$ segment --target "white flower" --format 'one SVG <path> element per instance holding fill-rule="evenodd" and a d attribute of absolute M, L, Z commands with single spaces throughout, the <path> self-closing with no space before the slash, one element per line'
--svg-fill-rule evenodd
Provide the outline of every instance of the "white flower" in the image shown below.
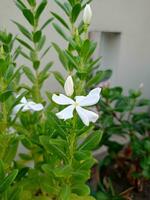
<path fill-rule="evenodd" d="M 64 88 L 65 92 L 67 95 L 68 96 L 72 96 L 74 92 L 74 84 L 71 76 L 68 76 L 65 82 Z"/>
<path fill-rule="evenodd" d="M 68 120 L 66 119 L 71 119 L 73 116 L 73 111 L 76 110 L 83 123 L 87 126 L 89 126 L 89 123 L 92 122 L 96 122 L 99 116 L 95 113 L 91 111 L 85 109 L 82 107 L 91 106 L 97 104 L 100 98 L 100 96 L 101 88 L 96 88 L 91 91 L 90 92 L 87 96 L 76 96 L 74 100 L 62 94 L 58 95 L 54 94 L 52 97 L 52 100 L 56 103 L 60 105 L 68 105 L 66 108 L 56 114 L 59 119 Z"/>
<path fill-rule="evenodd" d="M 44 108 L 42 104 L 38 103 L 38 104 L 32 101 L 26 101 L 28 100 L 24 97 L 23 97 L 20 102 L 20 104 L 16 105 L 13 110 L 13 115 L 15 115 L 18 111 L 22 110 L 22 112 L 25 112 L 30 110 L 31 111 L 35 111 L 35 112 L 43 110 L 43 108 Z"/>
<path fill-rule="evenodd" d="M 91 22 L 92 16 L 92 11 L 90 5 L 91 4 L 87 4 L 84 9 L 83 17 L 83 21 L 85 25 L 86 23 L 88 26 Z"/>

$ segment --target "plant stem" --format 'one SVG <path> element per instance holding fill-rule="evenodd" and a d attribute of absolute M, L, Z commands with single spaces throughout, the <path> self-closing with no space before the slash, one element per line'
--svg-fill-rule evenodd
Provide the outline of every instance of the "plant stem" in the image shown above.
<path fill-rule="evenodd" d="M 72 162 L 74 157 L 74 154 L 76 146 L 76 116 L 77 118 L 76 114 L 73 120 L 73 126 L 69 139 L 69 151 L 70 157 L 69 162 L 70 166 L 72 166 Z"/>

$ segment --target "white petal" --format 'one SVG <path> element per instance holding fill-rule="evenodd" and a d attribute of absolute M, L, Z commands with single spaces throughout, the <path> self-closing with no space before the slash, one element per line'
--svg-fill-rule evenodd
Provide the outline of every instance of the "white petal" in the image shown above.
<path fill-rule="evenodd" d="M 23 112 L 25 112 L 31 110 L 29 106 L 27 105 L 29 104 L 27 104 L 23 106 L 22 111 Z"/>
<path fill-rule="evenodd" d="M 23 97 L 20 102 L 23 104 L 26 104 L 27 102 L 27 101 L 26 97 Z"/>
<path fill-rule="evenodd" d="M 60 105 L 67 105 L 74 104 L 74 101 L 70 98 L 62 94 L 58 95 L 54 94 L 52 97 L 52 100 L 56 103 Z"/>
<path fill-rule="evenodd" d="M 12 112 L 13 114 L 14 115 L 20 111 L 21 109 L 22 107 L 23 109 L 24 104 L 19 104 L 14 107 Z"/>
<path fill-rule="evenodd" d="M 30 110 L 35 111 L 40 111 L 44 109 L 42 108 L 44 108 L 42 104 L 38 103 L 40 104 L 36 104 L 35 102 L 30 101 L 29 103 L 28 101 L 28 108 L 29 106 Z"/>
<path fill-rule="evenodd" d="M 64 89 L 67 96 L 72 96 L 74 92 L 74 85 L 73 81 L 72 76 L 68 76 L 65 82 Z"/>
<path fill-rule="evenodd" d="M 73 116 L 73 112 L 75 108 L 75 106 L 73 105 L 71 105 L 69 106 L 58 113 L 55 115 L 60 119 L 65 119 L 63 120 L 71 119 Z"/>
<path fill-rule="evenodd" d="M 91 90 L 89 94 L 86 96 L 76 96 L 75 98 L 77 103 L 81 106 L 91 106 L 97 104 L 100 98 L 100 96 L 101 88 L 96 88 L 92 90 Z"/>
<path fill-rule="evenodd" d="M 98 114 L 95 113 L 91 111 L 85 109 L 79 106 L 78 107 L 77 105 L 76 110 L 82 121 L 86 126 L 89 126 L 90 121 L 91 122 L 95 123 L 99 117 Z"/>

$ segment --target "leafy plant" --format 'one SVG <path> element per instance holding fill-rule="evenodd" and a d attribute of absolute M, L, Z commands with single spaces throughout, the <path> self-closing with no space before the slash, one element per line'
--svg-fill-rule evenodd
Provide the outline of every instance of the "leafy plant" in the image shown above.
<path fill-rule="evenodd" d="M 148 107 L 150 104 L 150 100 L 142 98 L 142 93 L 141 89 L 137 90 L 130 90 L 128 95 L 124 95 L 122 87 L 117 87 L 111 88 L 107 87 L 102 89 L 102 97 L 98 107 L 97 107 L 100 113 L 99 123 L 97 123 L 97 129 L 99 128 L 103 130 L 104 133 L 102 138 L 101 143 L 107 146 L 108 150 L 108 155 L 104 156 L 106 157 L 100 161 L 100 168 L 101 174 L 100 179 L 103 185 L 105 178 L 109 178 L 115 181 L 121 178 L 128 177 L 124 182 L 128 182 L 128 186 L 132 185 L 140 191 L 143 190 L 143 186 L 146 180 L 149 180 L 150 171 L 149 170 L 149 151 L 150 115 L 148 111 Z"/>

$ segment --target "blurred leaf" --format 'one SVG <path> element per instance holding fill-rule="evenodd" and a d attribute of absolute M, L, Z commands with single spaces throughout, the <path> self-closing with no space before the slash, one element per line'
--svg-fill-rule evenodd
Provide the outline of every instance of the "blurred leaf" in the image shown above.
<path fill-rule="evenodd" d="M 42 33 L 40 29 L 39 31 L 35 32 L 33 36 L 33 40 L 35 43 L 39 42 L 40 38 L 41 40 Z"/>
<path fill-rule="evenodd" d="M 103 132 L 97 131 L 95 132 L 93 132 L 90 136 L 89 135 L 86 139 L 79 147 L 80 150 L 94 150 L 98 145 L 99 144 L 103 134 L 101 133 Z"/>
<path fill-rule="evenodd" d="M 100 83 L 101 82 L 110 78 L 112 74 L 112 71 L 110 70 L 107 70 L 103 71 L 98 71 L 94 77 L 90 79 L 87 83 L 87 87 L 91 87 L 92 86 Z"/>
<path fill-rule="evenodd" d="M 47 4 L 47 0 L 42 0 L 42 1 L 38 7 L 35 14 L 35 19 L 38 20 L 45 8 Z"/>
<path fill-rule="evenodd" d="M 72 17 L 71 21 L 72 19 L 72 23 L 76 23 L 75 22 L 77 19 L 80 13 L 81 9 L 81 5 L 82 4 L 78 3 L 73 7 L 72 12 L 72 14 L 71 19 Z"/>
<path fill-rule="evenodd" d="M 60 17 L 57 13 L 51 12 L 51 13 L 63 26 L 69 30 L 70 30 L 69 26 L 68 25 L 63 18 Z"/>
<path fill-rule="evenodd" d="M 27 28 L 17 22 L 12 20 L 14 24 L 16 24 L 21 33 L 29 39 L 32 40 L 32 36 L 28 30 L 26 29 Z"/>
<path fill-rule="evenodd" d="M 23 14 L 29 23 L 33 26 L 34 26 L 34 17 L 32 13 L 29 9 L 23 9 Z"/>
<path fill-rule="evenodd" d="M 16 177 L 18 173 L 18 170 L 14 170 L 6 177 L 5 177 L 3 181 L 1 179 L 0 186 L 0 191 L 1 193 L 7 190 L 10 185 L 12 184 Z"/>

